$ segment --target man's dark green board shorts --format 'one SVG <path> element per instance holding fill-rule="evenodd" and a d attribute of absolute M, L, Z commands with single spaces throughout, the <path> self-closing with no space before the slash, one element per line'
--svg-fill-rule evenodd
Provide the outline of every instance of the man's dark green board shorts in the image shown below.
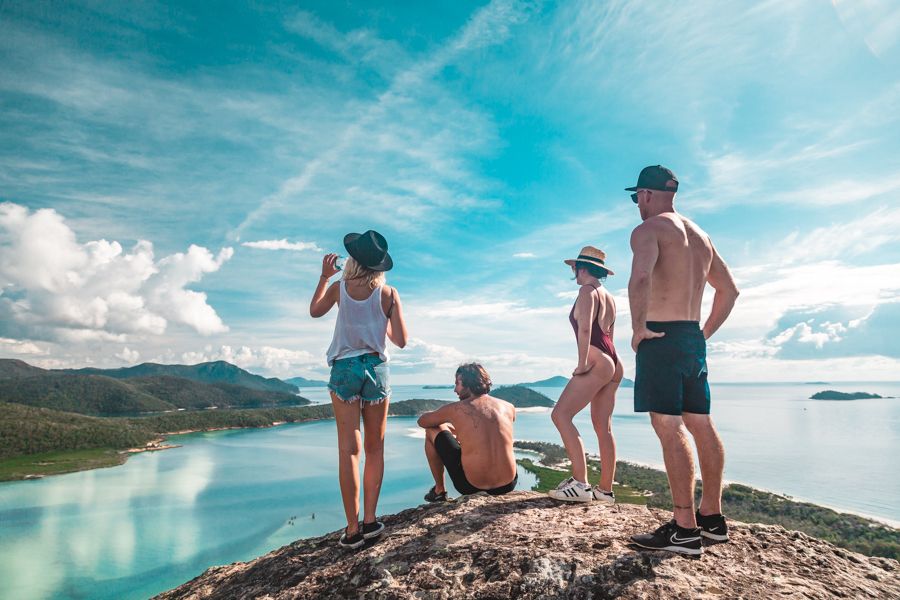
<path fill-rule="evenodd" d="M 638 346 L 636 358 L 636 372 L 634 394 L 635 412 L 653 412 L 672 415 L 680 415 L 684 412 L 702 414 L 710 414 L 710 391 L 707 379 L 706 342 L 698 321 L 647 321 L 647 328 L 652 331 L 666 333 L 663 337 L 644 340 Z"/>

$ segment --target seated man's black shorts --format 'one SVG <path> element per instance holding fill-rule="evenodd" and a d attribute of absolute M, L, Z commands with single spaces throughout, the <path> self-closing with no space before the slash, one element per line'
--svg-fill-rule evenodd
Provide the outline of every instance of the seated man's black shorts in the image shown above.
<path fill-rule="evenodd" d="M 635 412 L 652 412 L 673 415 L 685 413 L 710 414 L 710 391 L 707 379 L 708 373 L 706 358 L 706 341 L 697 321 L 677 321 L 657 322 L 649 321 L 646 326 L 652 331 L 666 333 L 663 337 L 643 340 L 638 346 L 636 358 L 636 372 L 634 394 Z"/>
<path fill-rule="evenodd" d="M 443 430 L 435 436 L 434 443 L 435 448 L 443 463 L 458 493 L 465 495 L 484 491 L 491 495 L 499 495 L 507 493 L 513 490 L 517 483 L 517 474 L 509 484 L 491 489 L 483 490 L 472 485 L 466 478 L 461 460 L 461 448 L 456 438 L 448 430 Z"/>

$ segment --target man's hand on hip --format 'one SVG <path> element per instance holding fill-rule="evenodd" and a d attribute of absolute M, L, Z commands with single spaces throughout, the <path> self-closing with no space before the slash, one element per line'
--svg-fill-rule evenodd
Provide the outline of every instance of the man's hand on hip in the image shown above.
<path fill-rule="evenodd" d="M 645 327 L 643 327 L 634 331 L 632 339 L 632 348 L 636 353 L 640 343 L 645 340 L 663 337 L 665 336 L 665 332 L 654 332 Z"/>

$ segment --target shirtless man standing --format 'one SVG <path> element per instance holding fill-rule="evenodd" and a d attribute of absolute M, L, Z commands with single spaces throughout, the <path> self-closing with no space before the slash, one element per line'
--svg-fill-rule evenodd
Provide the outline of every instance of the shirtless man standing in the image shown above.
<path fill-rule="evenodd" d="M 444 483 L 445 466 L 455 487 L 460 494 L 471 494 L 484 491 L 492 495 L 504 494 L 514 489 L 517 482 L 517 472 L 513 449 L 513 423 L 515 419 L 515 409 L 510 403 L 490 396 L 491 381 L 485 369 L 479 363 L 463 364 L 457 369 L 454 390 L 460 400 L 423 415 L 418 419 L 418 425 L 426 430 L 425 451 L 435 484 L 424 498 L 430 502 L 447 501 L 447 495 Z"/>
<path fill-rule="evenodd" d="M 657 165 L 642 169 L 636 186 L 627 189 L 638 206 L 643 223 L 634 229 L 630 240 L 634 255 L 628 289 L 633 331 L 632 346 L 636 353 L 635 412 L 650 412 L 652 426 L 660 440 L 674 505 L 674 519 L 651 533 L 632 536 L 632 541 L 641 547 L 666 550 L 697 556 L 702 552 L 702 537 L 719 542 L 728 541 L 727 526 L 721 512 L 722 479 L 724 466 L 724 448 L 710 416 L 710 393 L 707 379 L 706 342 L 719 328 L 731 312 L 739 293 L 731 274 L 707 234 L 695 224 L 676 212 L 673 204 L 679 181 L 668 168 Z M 694 511 L 694 463 L 687 432 L 694 438 L 699 456 L 703 490 L 699 510 Z M 711 312 L 700 329 L 701 303 L 706 282 L 715 289 Z"/>

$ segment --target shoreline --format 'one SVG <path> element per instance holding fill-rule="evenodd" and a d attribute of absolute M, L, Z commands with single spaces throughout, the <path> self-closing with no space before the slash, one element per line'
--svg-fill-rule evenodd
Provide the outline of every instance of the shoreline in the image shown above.
<path fill-rule="evenodd" d="M 49 477 L 102 468 L 111 468 L 125 464 L 128 457 L 137 454 L 180 448 L 182 444 L 167 444 L 168 437 L 218 431 L 264 429 L 282 426 L 333 420 L 334 416 L 313 418 L 290 422 L 284 421 L 275 421 L 267 425 L 218 427 L 205 429 L 193 429 L 162 433 L 158 439 L 153 440 L 143 447 L 125 449 L 116 451 L 124 460 L 118 464 L 107 466 L 92 466 L 59 473 L 43 474 L 27 474 L 20 479 L 0 481 L 0 484 L 18 481 L 33 481 Z M 790 501 L 804 503 L 869 520 L 891 528 L 900 530 L 900 520 L 895 520 L 885 517 L 867 514 L 851 509 L 842 508 L 801 497 L 790 495 L 753 484 L 731 480 L 723 480 L 723 485 L 736 484 L 778 496 Z M 619 461 L 665 473 L 665 467 L 661 464 L 629 459 L 619 459 Z M 388 415 L 387 418 L 415 418 L 411 415 Z M 543 456 L 540 451 L 517 449 L 523 451 Z M 599 455 L 589 453 L 587 458 L 599 460 Z M 536 440 L 517 439 L 513 442 L 535 442 Z"/>
<path fill-rule="evenodd" d="M 900 530 L 900 520 L 896 520 L 886 517 L 868 514 L 856 510 L 843 508 L 824 503 L 804 497 L 790 495 L 783 492 L 742 481 L 723 479 L 723 488 L 728 485 L 733 484 L 739 485 L 777 496 L 791 502 L 804 503 L 828 509 L 840 514 L 846 514 L 876 522 L 894 529 Z M 655 463 L 625 458 L 617 458 L 617 462 L 626 463 L 635 466 L 642 467 L 665 473 L 665 466 L 661 463 Z M 516 448 L 517 451 L 531 453 L 546 458 L 542 452 L 530 449 Z M 588 460 L 600 461 L 599 455 L 594 453 L 586 453 Z M 513 442 L 547 443 L 539 440 L 517 440 Z M 547 468 L 559 469 L 561 464 L 548 465 L 542 462 L 541 464 Z M 702 480 L 698 477 L 698 481 Z"/>
<path fill-rule="evenodd" d="M 168 437 L 220 431 L 266 429 L 279 426 L 333 420 L 334 416 L 312 418 L 293 421 L 276 421 L 263 425 L 217 427 L 181 430 L 159 433 L 160 437 L 150 441 L 144 446 L 121 449 L 103 448 L 97 448 L 91 450 L 107 450 L 120 456 L 122 460 L 112 465 L 89 465 L 55 473 L 27 473 L 16 479 L 0 479 L 0 484 L 22 481 L 33 481 L 45 478 L 104 468 L 111 468 L 125 464 L 130 456 L 147 452 L 152 452 L 180 448 L 182 444 L 167 444 Z M 388 418 L 404 417 L 409 419 L 410 415 L 388 415 Z M 21 458 L 34 455 L 22 455 L 10 458 Z M 60 452 L 80 452 L 80 449 Z"/>

